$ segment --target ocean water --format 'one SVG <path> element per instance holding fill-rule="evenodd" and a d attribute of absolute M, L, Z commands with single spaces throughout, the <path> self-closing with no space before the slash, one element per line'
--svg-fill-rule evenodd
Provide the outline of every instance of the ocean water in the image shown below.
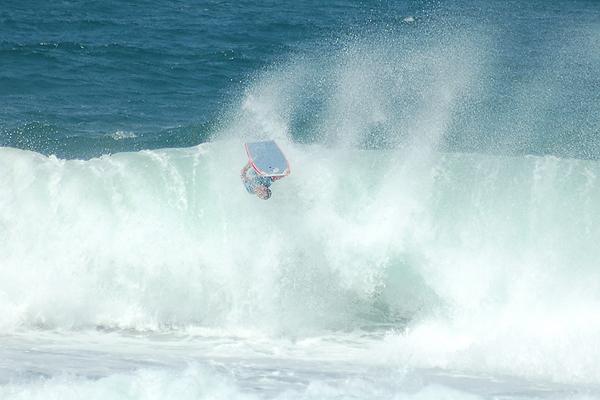
<path fill-rule="evenodd" d="M 0 399 L 600 399 L 600 133 L 600 3 L 595 1 L 507 2 L 459 1 L 207 2 L 5 1 L 0 6 Z M 265 202 L 245 193 L 238 176 L 246 160 L 243 142 L 267 138 L 276 139 L 290 160 L 292 175 L 273 184 L 273 197 Z"/>

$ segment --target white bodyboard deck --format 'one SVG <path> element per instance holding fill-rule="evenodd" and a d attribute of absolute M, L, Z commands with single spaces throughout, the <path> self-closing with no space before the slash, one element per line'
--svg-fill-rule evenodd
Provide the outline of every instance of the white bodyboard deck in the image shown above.
<path fill-rule="evenodd" d="M 255 171 L 261 176 L 274 177 L 281 177 L 289 175 L 290 171 L 289 165 L 287 160 L 277 144 L 272 140 L 266 141 L 245 143 L 246 151 L 250 162 Z"/>

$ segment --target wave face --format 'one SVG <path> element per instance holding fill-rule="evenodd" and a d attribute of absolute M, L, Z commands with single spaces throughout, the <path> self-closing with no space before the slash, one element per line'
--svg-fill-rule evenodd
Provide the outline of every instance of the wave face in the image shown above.
<path fill-rule="evenodd" d="M 299 166 L 289 178 L 274 185 L 274 197 L 267 203 L 246 195 L 231 164 L 242 166 L 244 157 L 240 142 L 222 141 L 191 148 L 124 153 L 85 161 L 66 161 L 16 149 L 0 148 L 0 284 L 1 332 L 6 333 L 38 327 L 56 329 L 112 328 L 160 331 L 193 326 L 251 328 L 294 335 L 343 329 L 390 327 L 407 330 L 409 339 L 432 337 L 422 355 L 451 342 L 449 348 L 486 346 L 499 342 L 518 350 L 562 352 L 566 345 L 574 355 L 595 354 L 600 322 L 596 311 L 600 305 L 599 253 L 600 167 L 597 162 L 543 157 L 499 157 L 470 154 L 439 154 L 429 157 L 378 151 L 335 151 L 319 146 L 284 144 L 292 165 Z"/>
<path fill-rule="evenodd" d="M 294 337 L 347 330 L 394 332 L 372 350 L 391 363 L 549 377 L 562 382 L 600 382 L 597 371 L 600 297 L 599 242 L 600 167 L 597 162 L 549 157 L 504 157 L 470 154 L 343 150 L 281 142 L 294 168 L 290 177 L 273 185 L 274 197 L 266 203 L 246 194 L 236 176 L 245 159 L 240 141 L 220 141 L 189 148 L 122 153 L 86 161 L 67 161 L 17 149 L 0 148 L 0 330 L 4 335 L 41 328 L 64 331 L 98 329 L 167 332 L 197 327 L 257 330 L 266 334 Z"/>

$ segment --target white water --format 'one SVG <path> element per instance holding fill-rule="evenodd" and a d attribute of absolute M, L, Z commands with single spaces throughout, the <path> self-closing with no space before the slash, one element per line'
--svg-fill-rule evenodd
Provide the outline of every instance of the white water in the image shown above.
<path fill-rule="evenodd" d="M 336 150 L 281 142 L 293 165 L 304 165 L 273 186 L 274 196 L 266 203 L 246 194 L 237 179 L 245 158 L 239 141 L 221 141 L 192 148 L 124 153 L 86 161 L 65 161 L 20 150 L 0 148 L 0 310 L 2 398 L 216 398 L 484 398 L 510 392 L 526 397 L 598 396 L 600 348 L 600 301 L 598 259 L 600 196 L 598 162 L 534 157 L 500 157 L 464 154 L 415 154 L 386 151 Z"/>

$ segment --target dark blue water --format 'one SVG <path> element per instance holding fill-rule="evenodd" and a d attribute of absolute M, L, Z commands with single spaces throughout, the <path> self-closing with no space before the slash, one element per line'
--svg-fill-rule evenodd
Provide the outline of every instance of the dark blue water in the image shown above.
<path fill-rule="evenodd" d="M 444 94 L 424 91 L 415 86 L 408 95 L 390 82 L 398 73 L 412 82 L 433 80 L 430 68 L 406 75 L 417 51 L 427 66 L 429 49 L 436 48 L 436 58 L 446 45 L 448 53 L 472 68 L 482 68 L 455 101 L 445 126 L 443 146 L 451 150 L 520 152 L 597 158 L 600 154 L 600 3 L 594 1 L 528 2 L 334 1 L 235 2 L 217 1 L 166 1 L 162 2 L 70 1 L 53 2 L 4 0 L 0 12 L 0 144 L 71 158 L 147 148 L 190 146 L 210 139 L 229 123 L 230 114 L 268 70 L 285 76 L 289 63 L 301 62 L 309 71 L 304 78 L 308 82 L 293 101 L 303 106 L 289 108 L 289 134 L 298 141 L 317 141 L 323 139 L 323 116 L 339 86 L 334 69 L 340 55 L 360 42 L 356 57 L 368 59 L 370 46 L 381 50 L 371 61 L 375 71 L 383 64 L 396 63 L 379 75 L 378 87 L 395 104 L 384 112 L 397 115 L 414 110 L 416 104 Z M 367 145 L 378 147 L 396 145 L 393 122 L 364 127 Z M 455 67 L 439 73 L 452 83 Z M 464 56 L 456 43 L 465 40 Z"/>

